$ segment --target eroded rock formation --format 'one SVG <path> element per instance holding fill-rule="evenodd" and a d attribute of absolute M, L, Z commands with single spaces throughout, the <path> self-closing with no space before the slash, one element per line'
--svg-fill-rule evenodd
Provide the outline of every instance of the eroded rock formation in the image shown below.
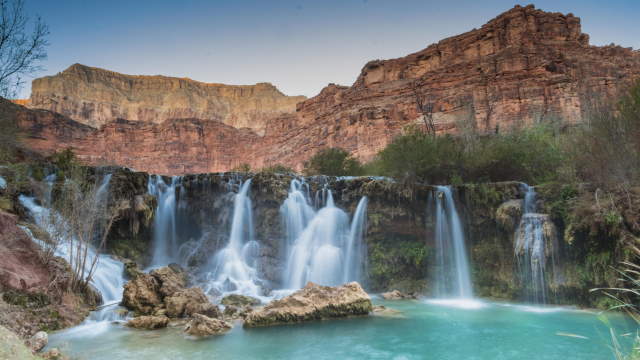
<path fill-rule="evenodd" d="M 593 99 L 613 99 L 621 89 L 640 76 L 640 52 L 617 46 L 590 46 L 588 35 L 582 33 L 580 19 L 571 14 L 549 13 L 534 8 L 517 6 L 476 29 L 441 41 L 413 54 L 396 59 L 371 61 L 365 65 L 355 83 L 349 87 L 330 84 L 315 97 L 298 103 L 293 113 L 293 104 L 302 99 L 285 97 L 270 85 L 260 84 L 248 88 L 199 83 L 186 79 L 131 76 L 75 65 L 58 75 L 35 80 L 30 106 L 59 112 L 68 117 L 40 111 L 22 115 L 21 126 L 31 132 L 29 142 L 34 149 L 46 153 L 68 146 L 74 147 L 81 158 L 92 164 L 112 163 L 155 173 L 180 174 L 199 172 L 227 171 L 244 162 L 256 168 L 280 163 L 300 169 L 304 161 L 320 149 L 331 146 L 344 148 L 362 160 L 369 160 L 409 124 L 422 124 L 422 116 L 416 106 L 416 90 L 432 107 L 437 132 L 453 132 L 474 129 L 484 132 L 493 132 L 540 122 L 576 123 L 588 117 Z M 77 123 L 71 119 L 93 126 L 105 125 L 98 129 Z"/>
<path fill-rule="evenodd" d="M 162 123 L 168 119 L 185 118 L 195 118 L 220 122 L 236 128 L 249 128 L 259 133 L 263 132 L 267 120 L 280 114 L 294 112 L 296 104 L 306 98 L 302 96 L 289 97 L 283 94 L 274 86 L 268 83 L 260 83 L 253 85 L 230 85 L 198 82 L 190 79 L 161 76 L 132 76 L 79 64 L 75 64 L 57 75 L 40 78 L 33 81 L 31 98 L 29 104 L 33 108 L 46 109 L 63 114 L 81 123 L 96 127 L 110 123 L 119 118 L 150 123 Z"/>

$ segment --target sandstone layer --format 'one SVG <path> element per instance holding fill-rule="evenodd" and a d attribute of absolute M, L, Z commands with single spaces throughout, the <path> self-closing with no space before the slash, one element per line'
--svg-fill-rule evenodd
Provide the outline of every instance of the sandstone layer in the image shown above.
<path fill-rule="evenodd" d="M 76 65 L 58 75 L 35 80 L 30 106 L 60 112 L 64 117 L 50 112 L 34 112 L 22 116 L 22 125 L 32 133 L 28 141 L 36 150 L 46 153 L 68 146 L 74 147 L 81 158 L 92 164 L 116 164 L 155 173 L 170 174 L 227 171 L 244 162 L 254 168 L 282 164 L 298 169 L 317 151 L 326 147 L 342 147 L 361 160 L 370 160 L 409 124 L 422 124 L 422 116 L 416 105 L 416 92 L 432 107 L 437 132 L 456 132 L 474 129 L 483 132 L 494 132 L 544 122 L 571 124 L 588 119 L 594 102 L 613 99 L 634 80 L 640 77 L 640 52 L 617 46 L 590 46 L 588 35 L 582 33 L 580 19 L 570 14 L 544 12 L 531 6 L 517 6 L 493 19 L 479 29 L 445 39 L 418 52 L 396 59 L 371 61 L 365 65 L 355 83 L 349 87 L 330 84 L 315 97 L 292 105 L 302 99 L 286 97 L 269 85 L 259 84 L 252 87 L 228 87 L 175 78 L 132 76 Z"/>
<path fill-rule="evenodd" d="M 29 106 L 61 113 L 81 123 L 96 127 L 109 123 L 119 118 L 152 123 L 161 123 L 169 119 L 182 118 L 195 118 L 206 120 L 218 121 L 236 128 L 250 128 L 259 133 L 264 131 L 265 121 L 282 113 L 292 113 L 295 109 L 296 103 L 307 98 L 300 96 L 287 97 L 270 83 L 260 83 L 253 85 L 230 85 L 198 82 L 190 79 L 161 76 L 132 76 L 79 64 L 75 64 L 57 75 L 40 78 L 33 81 Z"/>

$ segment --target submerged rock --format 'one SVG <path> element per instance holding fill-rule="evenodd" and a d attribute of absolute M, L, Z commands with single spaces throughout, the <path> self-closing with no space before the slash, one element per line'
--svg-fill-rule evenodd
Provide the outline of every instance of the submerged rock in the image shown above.
<path fill-rule="evenodd" d="M 373 312 L 372 310 L 373 315 L 385 317 L 404 317 L 401 311 L 383 306 L 384 305 L 377 305 L 373 307 Z"/>
<path fill-rule="evenodd" d="M 165 298 L 166 314 L 170 317 L 181 317 L 190 316 L 194 314 L 204 314 L 211 317 L 220 317 L 221 313 L 217 306 L 211 303 L 200 288 L 197 288 L 193 288 L 183 289 Z"/>
<path fill-rule="evenodd" d="M 221 301 L 221 304 L 227 306 L 231 305 L 239 307 L 250 306 L 255 306 L 260 304 L 261 302 L 259 299 L 249 296 L 237 294 L 226 295 Z"/>
<path fill-rule="evenodd" d="M 248 314 L 244 323 L 244 327 L 253 327 L 274 325 L 333 318 L 338 318 L 356 315 L 368 315 L 372 310 L 372 304 L 369 296 L 356 281 L 336 287 L 323 286 L 310 282 L 302 289 L 297 291 L 291 295 L 271 302 L 263 308 Z"/>
<path fill-rule="evenodd" d="M 213 318 L 200 314 L 194 314 L 192 319 L 185 325 L 184 332 L 190 335 L 195 336 L 202 337 L 214 335 L 219 335 L 224 333 L 228 331 L 232 328 L 231 324 L 225 321 Z"/>
<path fill-rule="evenodd" d="M 418 297 L 414 294 L 408 294 L 401 292 L 398 290 L 391 290 L 393 291 L 383 293 L 382 292 L 381 297 L 386 300 L 396 300 L 411 299 L 415 299 Z"/>
<path fill-rule="evenodd" d="M 140 329 L 145 329 L 150 330 L 163 328 L 167 326 L 169 322 L 169 318 L 165 316 L 139 316 L 127 322 L 126 325 L 129 327 Z"/>

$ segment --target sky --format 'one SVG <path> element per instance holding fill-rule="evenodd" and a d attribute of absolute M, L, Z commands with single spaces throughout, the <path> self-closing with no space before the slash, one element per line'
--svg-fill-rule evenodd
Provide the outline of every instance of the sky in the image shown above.
<path fill-rule="evenodd" d="M 352 85 L 365 63 L 371 60 L 401 57 L 422 49 L 444 38 L 478 28 L 491 19 L 514 6 L 518 2 L 498 0 L 290 0 L 191 0 L 178 1 L 160 0 L 57 0 L 25 0 L 28 14 L 41 16 L 50 28 L 48 59 L 43 62 L 44 70 L 35 76 L 53 75 L 76 63 L 103 68 L 127 74 L 165 75 L 191 78 L 198 81 L 232 84 L 253 84 L 259 82 L 271 82 L 285 94 L 313 96 L 329 83 Z M 640 12 L 640 0 L 538 0 L 535 7 L 548 11 L 570 13 L 582 18 L 582 31 L 589 34 L 591 43 L 597 45 L 614 43 L 627 47 L 640 48 L 640 27 L 637 23 L 637 16 Z M 23 99 L 30 96 L 30 83 L 19 93 Z"/>

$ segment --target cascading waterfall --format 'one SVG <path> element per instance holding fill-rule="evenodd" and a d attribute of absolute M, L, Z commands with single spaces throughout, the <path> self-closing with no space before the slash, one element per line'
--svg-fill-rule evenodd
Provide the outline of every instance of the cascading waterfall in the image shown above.
<path fill-rule="evenodd" d="M 91 264 L 97 255 L 96 265 L 92 275 L 90 283 L 102 295 L 103 306 L 100 310 L 94 311 L 83 324 L 92 328 L 96 323 L 109 322 L 123 319 L 123 315 L 116 311 L 116 305 L 121 301 L 125 281 L 123 275 L 124 267 L 123 263 L 105 254 L 98 254 L 92 245 L 87 247 L 87 263 Z M 20 195 L 19 201 L 30 213 L 39 227 L 53 236 L 56 232 L 55 227 L 60 225 L 54 224 L 61 222 L 63 227 L 65 220 L 53 210 L 38 204 L 34 198 Z M 112 175 L 108 174 L 104 176 L 95 194 L 95 206 L 100 206 L 107 201 L 109 183 Z M 59 239 L 54 254 L 68 260 L 73 252 L 71 247 L 73 246 L 71 239 Z M 37 243 L 44 247 L 44 243 L 33 236 L 29 228 L 23 227 L 24 231 Z M 48 176 L 46 180 L 48 187 L 52 187 L 56 176 Z M 45 197 L 50 196 L 50 190 L 46 190 Z M 87 327 L 81 326 L 82 332 L 86 331 Z M 84 269 L 86 277 L 89 269 Z M 93 334 L 98 330 L 94 329 Z"/>
<path fill-rule="evenodd" d="M 362 280 L 365 252 L 363 238 L 365 230 L 365 223 L 367 203 L 367 198 L 363 197 L 360 201 L 350 227 L 348 215 L 341 208 L 336 207 L 330 189 L 323 189 L 317 193 L 315 199 L 316 204 L 326 203 L 317 211 L 311 206 L 308 186 L 302 181 L 294 179 L 291 184 L 288 196 L 280 209 L 286 230 L 287 248 L 286 264 L 283 276 L 283 283 L 286 289 L 301 289 L 309 280 L 323 285 L 338 285 L 344 282 Z"/>
<path fill-rule="evenodd" d="M 473 297 L 473 292 L 466 250 L 465 239 L 462 223 L 458 214 L 450 186 L 438 186 L 435 195 L 435 226 L 436 254 L 438 267 L 436 283 L 437 287 L 436 294 L 438 298 L 452 298 L 469 299 Z"/>
<path fill-rule="evenodd" d="M 262 296 L 261 281 L 257 274 L 256 266 L 259 249 L 259 245 L 255 238 L 253 224 L 252 204 L 248 193 L 251 186 L 251 178 L 243 182 L 234 199 L 234 206 L 229 239 L 227 246 L 216 253 L 208 267 L 208 282 L 205 287 L 208 292 L 212 290 L 221 295 L 229 293 L 238 293 L 257 297 Z"/>
<path fill-rule="evenodd" d="M 155 196 L 157 200 L 157 205 L 153 225 L 153 238 L 151 268 L 164 266 L 177 260 L 178 250 L 178 243 L 176 225 L 176 188 L 179 183 L 180 177 L 173 177 L 168 185 L 161 176 L 156 175 L 149 178 L 148 187 L 149 194 Z"/>
<path fill-rule="evenodd" d="M 526 191 L 523 206 L 523 214 L 515 235 L 515 254 L 519 272 L 519 276 L 522 283 L 527 301 L 539 304 L 544 304 L 547 300 L 547 284 L 545 272 L 547 265 L 547 252 L 551 252 L 551 256 L 553 256 L 554 239 L 550 235 L 548 230 L 545 230 L 545 225 L 548 221 L 547 215 L 537 213 L 536 198 L 536 193 L 534 187 L 523 184 Z M 547 250 L 550 245 L 551 250 Z"/>

